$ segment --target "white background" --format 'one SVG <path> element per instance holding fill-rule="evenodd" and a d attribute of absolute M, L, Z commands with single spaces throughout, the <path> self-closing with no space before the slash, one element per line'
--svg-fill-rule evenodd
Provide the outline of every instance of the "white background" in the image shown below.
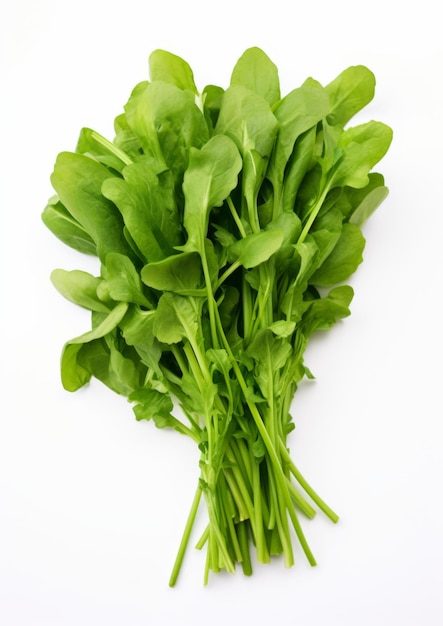
<path fill-rule="evenodd" d="M 438 2 L 345 1 L 144 1 L 15 1 L 0 8 L 1 80 L 0 119 L 1 224 L 0 623 L 6 626 L 93 626 L 285 624 L 347 626 L 443 624 L 442 387 L 442 314 L 441 303 L 443 50 Z M 97 269 L 94 263 L 64 246 L 43 226 L 39 216 L 52 190 L 48 181 L 57 152 L 74 149 L 80 127 L 89 126 L 112 139 L 112 124 L 135 84 L 146 78 L 148 53 L 160 47 L 180 55 L 192 65 L 200 89 L 210 82 L 227 87 L 233 64 L 248 46 L 259 45 L 277 64 L 285 94 L 311 75 L 326 84 L 349 65 L 364 63 L 377 75 L 376 98 L 363 115 L 392 125 L 395 142 L 378 168 L 385 176 L 391 194 L 366 226 L 365 260 L 352 281 L 356 293 L 351 317 L 311 344 L 306 359 L 317 380 L 300 388 L 293 408 L 298 431 L 290 441 L 293 458 L 312 484 L 342 517 L 336 526 L 319 516 L 303 525 L 319 564 L 311 569 L 298 551 L 296 565 L 288 571 L 279 560 L 257 568 L 250 579 L 241 574 L 212 576 L 206 589 L 202 585 L 204 554 L 190 548 L 177 588 L 169 589 L 167 582 L 197 479 L 198 451 L 193 443 L 172 432 L 158 431 L 151 423 L 137 423 L 127 402 L 96 383 L 73 395 L 63 391 L 59 379 L 59 355 L 64 341 L 88 329 L 89 315 L 62 299 L 48 280 L 53 267 Z M 193 542 L 206 523 L 202 512 Z"/>

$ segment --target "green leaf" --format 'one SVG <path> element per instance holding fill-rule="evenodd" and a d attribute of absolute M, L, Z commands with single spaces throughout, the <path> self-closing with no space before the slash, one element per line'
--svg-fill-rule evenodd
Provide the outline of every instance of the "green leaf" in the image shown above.
<path fill-rule="evenodd" d="M 331 106 L 331 110 L 327 119 L 330 124 L 344 126 L 350 119 L 373 99 L 375 88 L 375 78 L 373 73 L 366 67 L 361 65 L 346 68 L 338 77 L 328 84 L 325 88 L 330 100 Z"/>
<path fill-rule="evenodd" d="M 306 239 L 315 241 L 319 251 L 316 261 L 317 266 L 319 268 L 335 247 L 343 229 L 343 217 L 341 211 L 334 206 L 318 216 Z"/>
<path fill-rule="evenodd" d="M 220 110 L 224 89 L 215 85 L 207 85 L 202 92 L 202 97 L 204 109 L 204 113 L 208 126 L 212 130 L 215 128 Z"/>
<path fill-rule="evenodd" d="M 243 86 L 261 96 L 268 101 L 271 106 L 280 99 L 280 85 L 277 67 L 263 51 L 257 47 L 251 47 L 244 52 L 237 62 L 232 72 L 230 84 Z"/>
<path fill-rule="evenodd" d="M 284 236 L 283 244 L 291 244 L 296 242 L 302 226 L 300 218 L 292 211 L 290 212 L 282 212 L 266 226 L 265 230 L 283 230 Z"/>
<path fill-rule="evenodd" d="M 110 342 L 110 355 L 109 378 L 104 382 L 118 393 L 127 397 L 136 389 L 140 386 L 142 377 L 141 374 L 146 374 L 146 370 L 141 368 L 135 364 L 132 358 L 129 358 L 118 349 L 117 342 Z"/>
<path fill-rule="evenodd" d="M 113 342 L 108 342 L 102 338 L 81 345 L 80 349 L 77 354 L 77 366 L 82 367 L 98 380 L 99 380 L 114 392 L 127 397 L 140 385 L 140 373 L 131 359 L 125 357 L 117 348 Z"/>
<path fill-rule="evenodd" d="M 347 186 L 361 188 L 367 185 L 369 181 L 368 175 L 370 171 L 385 155 L 392 141 L 392 128 L 380 122 L 372 121 L 345 130 L 339 139 L 339 146 L 343 151 L 343 155 L 337 167 L 333 173 L 330 188 L 337 186 Z"/>
<path fill-rule="evenodd" d="M 191 147 L 201 148 L 208 139 L 208 129 L 204 116 L 194 101 L 194 96 L 188 91 L 184 91 L 175 85 L 160 81 L 147 84 L 131 96 L 125 108 L 126 119 L 131 130 L 140 142 L 145 154 L 151 155 L 160 169 L 170 168 L 176 182 L 180 181 L 188 164 L 189 151 Z"/>
<path fill-rule="evenodd" d="M 42 212 L 42 221 L 53 234 L 64 243 L 70 247 L 82 253 L 97 256 L 97 247 L 91 236 L 88 233 L 73 217 L 56 196 L 48 204 Z"/>
<path fill-rule="evenodd" d="M 129 400 L 136 403 L 133 410 L 137 420 L 152 420 L 157 428 L 173 428 L 178 432 L 192 437 L 199 444 L 199 437 L 193 433 L 190 429 L 172 415 L 173 404 L 171 398 L 167 395 L 155 389 L 147 388 L 143 389 L 139 389 L 130 395 Z"/>
<path fill-rule="evenodd" d="M 312 284 L 320 286 L 327 286 L 339 283 L 349 278 L 355 271 L 363 259 L 363 252 L 365 245 L 365 240 L 359 227 L 353 224 L 345 223 L 340 236 L 332 251 L 317 271 L 313 275 L 311 279 Z"/>
<path fill-rule="evenodd" d="M 255 362 L 255 379 L 263 396 L 270 403 L 274 402 L 275 398 L 274 393 L 274 377 L 278 372 L 286 363 L 292 352 L 291 344 L 284 338 L 276 336 L 268 328 L 258 332 L 246 352 L 248 356 L 253 358 Z"/>
<path fill-rule="evenodd" d="M 160 342 L 168 344 L 174 344 L 179 342 L 185 338 L 191 339 L 197 336 L 200 312 L 193 299 L 175 294 L 171 292 L 167 292 L 161 296 L 155 314 L 153 330 L 155 336 Z"/>
<path fill-rule="evenodd" d="M 362 227 L 373 213 L 387 197 L 389 192 L 388 187 L 381 185 L 371 189 L 364 197 L 353 212 L 349 218 L 349 222 L 358 226 Z"/>
<path fill-rule="evenodd" d="M 173 403 L 170 397 L 154 389 L 145 388 L 137 391 L 131 395 L 129 399 L 138 403 L 134 406 L 134 410 L 137 420 L 153 420 L 157 426 L 161 428 L 170 425 L 168 423 L 173 407 Z"/>
<path fill-rule="evenodd" d="M 216 370 L 223 374 L 227 377 L 232 368 L 232 364 L 228 354 L 225 349 L 212 349 L 207 350 L 206 355 L 209 361 L 214 365 Z"/>
<path fill-rule="evenodd" d="M 151 81 L 163 81 L 171 84 L 183 90 L 188 90 L 196 94 L 199 94 L 194 81 L 193 71 L 187 62 L 180 57 L 167 51 L 161 49 L 157 49 L 150 54 L 149 59 L 149 69 Z"/>
<path fill-rule="evenodd" d="M 320 330 L 327 330 L 333 326 L 336 322 L 350 315 L 349 305 L 353 297 L 353 290 L 350 286 L 344 285 L 331 289 L 327 296 L 312 300 L 309 302 L 303 317 L 302 324 L 303 333 L 307 339 L 314 332 Z"/>
<path fill-rule="evenodd" d="M 127 256 L 117 253 L 110 253 L 106 256 L 104 272 L 110 296 L 116 301 L 132 302 L 149 308 L 154 308 L 143 292 L 143 287 L 139 274 L 131 260 Z"/>
<path fill-rule="evenodd" d="M 162 291 L 172 291 L 178 293 L 183 293 L 190 290 L 194 290 L 201 286 L 203 278 L 201 260 L 199 254 L 195 252 L 176 254 L 156 263 L 151 263 L 143 267 L 141 271 L 141 277 L 144 283 L 150 287 Z"/>
<path fill-rule="evenodd" d="M 327 114 L 330 110 L 329 99 L 325 90 L 320 86 L 305 85 L 294 90 L 282 99 L 274 109 L 273 112 L 279 124 L 279 130 L 266 177 L 273 182 L 274 190 L 278 191 L 282 185 L 285 174 L 285 168 L 294 149 L 296 140 L 304 133 L 318 124 Z"/>
<path fill-rule="evenodd" d="M 361 209 L 362 213 L 359 217 L 357 212 L 356 219 L 363 219 L 363 222 L 356 224 L 361 226 L 377 207 L 377 202 L 378 196 L 386 196 L 388 191 L 384 184 L 384 177 L 377 172 L 373 172 L 368 175 L 369 182 L 365 187 L 359 188 L 348 187 L 340 188 L 335 188 L 334 192 L 340 192 L 335 201 L 335 205 L 341 212 L 345 221 L 351 221 L 351 217 L 362 204 Z M 373 200 L 369 197 L 375 192 Z M 365 219 L 366 211 L 369 212 Z M 368 203 L 365 202 L 368 195 Z"/>
<path fill-rule="evenodd" d="M 78 354 L 83 344 L 102 338 L 115 329 L 123 318 L 128 308 L 128 303 L 120 302 L 115 307 L 105 318 L 100 324 L 91 330 L 67 342 L 63 348 L 61 360 L 61 373 L 62 383 L 65 389 L 69 391 L 74 391 L 85 385 L 90 379 L 91 375 L 77 360 Z"/>
<path fill-rule="evenodd" d="M 293 211 L 295 207 L 298 190 L 302 182 L 305 175 L 313 165 L 317 131 L 314 126 L 296 139 L 293 151 L 287 163 L 284 178 L 282 182 L 282 211 Z"/>
<path fill-rule="evenodd" d="M 186 250 L 200 252 L 207 234 L 210 210 L 222 204 L 236 186 L 242 163 L 236 146 L 229 138 L 222 135 L 218 135 L 211 138 L 201 150 L 192 149 L 190 153 L 190 161 L 184 177 L 183 188 L 185 199 L 185 205 L 183 222 L 188 235 Z"/>
<path fill-rule="evenodd" d="M 300 318 L 303 305 L 303 297 L 308 285 L 309 280 L 312 274 L 318 266 L 317 262 L 319 254 L 319 248 L 314 239 L 309 237 L 305 242 L 294 244 L 294 255 L 291 262 L 288 266 L 288 285 L 287 289 L 279 294 L 281 311 L 286 315 L 287 319 Z"/>
<path fill-rule="evenodd" d="M 63 348 L 61 360 L 61 379 L 64 389 L 71 392 L 78 390 L 89 382 L 92 376 L 89 370 L 81 366 L 78 360 L 78 356 L 83 344 L 75 344 L 67 343 Z"/>
<path fill-rule="evenodd" d="M 231 338 L 231 347 L 238 343 L 239 338 L 237 332 L 236 323 L 240 310 L 240 295 L 237 288 L 230 285 L 224 286 L 221 288 L 222 296 L 219 306 L 219 313 L 221 322 L 227 336 Z M 232 337 L 233 333 L 235 336 L 235 341 Z"/>
<path fill-rule="evenodd" d="M 123 179 L 113 178 L 106 181 L 103 185 L 103 194 L 117 206 L 123 216 L 125 225 L 130 235 L 143 257 L 143 261 L 158 261 L 173 254 L 175 246 L 181 242 L 181 230 L 174 192 L 170 179 L 166 177 L 160 177 L 151 162 L 144 160 L 128 166 L 123 170 Z"/>
<path fill-rule="evenodd" d="M 279 250 L 285 237 L 284 231 L 279 229 L 270 229 L 272 230 L 261 231 L 257 233 L 253 233 L 238 241 L 229 248 L 230 257 L 239 264 L 248 269 L 252 268 L 268 260 L 273 254 Z"/>
<path fill-rule="evenodd" d="M 278 129 L 278 123 L 272 112 L 268 101 L 261 96 L 242 86 L 233 84 L 224 93 L 215 131 L 218 134 L 223 134 L 231 138 L 236 144 L 243 158 L 242 187 L 246 202 L 250 227 L 254 230 L 258 230 L 257 199 L 260 187 L 263 181 L 270 156 Z"/>
<path fill-rule="evenodd" d="M 51 178 L 51 182 L 61 201 L 68 211 L 90 236 L 96 245 L 99 258 L 103 260 L 109 252 L 119 252 L 131 256 L 131 251 L 123 235 L 123 220 L 120 213 L 113 203 L 103 196 L 101 189 L 104 181 L 111 177 L 109 170 L 103 165 L 86 156 L 68 152 L 63 152 L 58 155 Z"/>
<path fill-rule="evenodd" d="M 289 337 L 293 334 L 296 326 L 295 322 L 291 321 L 279 320 L 271 324 L 269 328 L 272 332 L 276 336 L 284 338 Z"/>
<path fill-rule="evenodd" d="M 207 381 L 206 380 L 204 385 L 198 384 L 195 376 L 186 372 L 182 375 L 180 386 L 183 393 L 181 399 L 182 401 L 184 396 L 184 405 L 198 419 L 215 413 L 214 404 L 217 392 L 217 385 Z"/>
<path fill-rule="evenodd" d="M 95 131 L 89 128 L 83 128 L 80 133 L 76 148 L 76 152 L 93 158 L 107 167 L 120 173 L 124 167 L 131 162 L 131 158 L 123 151 L 111 142 Z"/>
<path fill-rule="evenodd" d="M 263 158 L 268 158 L 273 147 L 278 128 L 278 123 L 272 112 L 268 102 L 261 96 L 252 92 L 248 89 L 239 85 L 233 85 L 224 92 L 218 120 L 215 130 L 216 134 L 224 134 L 231 138 L 236 144 L 241 154 L 245 155 L 248 151 L 255 151 Z"/>
<path fill-rule="evenodd" d="M 125 342 L 129 345 L 134 347 L 144 364 L 159 374 L 160 370 L 158 366 L 161 356 L 161 349 L 154 333 L 155 312 L 142 310 L 140 307 L 135 306 L 130 308 L 120 324 Z"/>
<path fill-rule="evenodd" d="M 70 344 L 79 344 L 88 342 L 105 336 L 116 328 L 123 318 L 128 309 L 128 303 L 124 302 L 120 302 L 105 316 L 98 326 L 95 327 L 91 330 L 69 341 Z"/>
<path fill-rule="evenodd" d="M 51 274 L 51 280 L 56 289 L 67 299 L 76 304 L 89 310 L 105 313 L 109 313 L 109 307 L 97 296 L 97 291 L 103 279 L 95 277 L 88 273 L 80 270 L 74 270 L 68 271 L 61 269 L 55 269 Z"/>

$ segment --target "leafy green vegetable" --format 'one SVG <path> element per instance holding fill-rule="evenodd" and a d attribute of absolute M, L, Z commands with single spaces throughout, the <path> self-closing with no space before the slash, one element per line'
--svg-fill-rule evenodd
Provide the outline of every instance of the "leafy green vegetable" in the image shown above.
<path fill-rule="evenodd" d="M 372 170 L 388 150 L 393 134 L 386 124 L 371 120 L 352 127 L 347 123 L 374 98 L 375 76 L 361 65 L 348 68 L 326 86 L 311 78 L 282 97 L 277 67 L 262 50 L 253 46 L 239 58 L 226 89 L 211 84 L 199 90 L 188 62 L 165 50 L 154 50 L 149 59 L 150 78 L 137 84 L 123 110 L 115 119 L 115 138 L 111 141 L 89 128 L 82 128 L 75 152 L 62 152 L 57 158 L 51 180 L 56 193 L 42 213 L 43 223 L 64 243 L 82 253 L 99 257 L 97 277 L 81 270 L 53 270 L 51 281 L 64 297 L 91 312 L 91 329 L 65 344 L 61 361 L 61 381 L 68 391 L 78 390 L 94 377 L 131 402 L 137 420 L 152 420 L 157 427 L 172 429 L 195 440 L 198 448 L 200 475 L 169 583 L 175 585 L 203 497 L 209 522 L 196 547 L 206 547 L 205 584 L 211 571 L 233 571 L 239 563 L 247 576 L 252 573 L 251 549 L 255 549 L 258 562 L 268 563 L 273 555 L 283 555 L 286 566 L 293 565 L 296 538 L 312 566 L 316 562 L 302 531 L 300 515 L 311 519 L 319 508 L 334 523 L 339 517 L 315 492 L 296 467 L 289 452 L 288 437 L 294 427 L 290 410 L 300 380 L 313 377 L 303 359 L 311 335 L 328 329 L 349 314 L 354 290 L 346 282 L 362 262 L 365 242 L 361 227 L 389 193 L 382 175 Z"/>

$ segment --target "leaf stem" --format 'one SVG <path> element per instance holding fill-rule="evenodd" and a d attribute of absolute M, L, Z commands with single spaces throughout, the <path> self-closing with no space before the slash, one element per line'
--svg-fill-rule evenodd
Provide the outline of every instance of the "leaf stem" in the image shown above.
<path fill-rule="evenodd" d="M 197 487 L 189 514 L 176 558 L 169 581 L 169 586 L 171 587 L 175 586 L 182 564 L 192 529 L 194 524 L 200 501 L 202 493 L 202 490 L 200 484 Z"/>
<path fill-rule="evenodd" d="M 218 280 L 216 289 L 218 289 L 232 273 L 234 273 L 241 265 L 242 264 L 237 261 L 236 261 L 229 266 Z"/>
<path fill-rule="evenodd" d="M 207 301 L 211 334 L 212 342 L 215 349 L 219 348 L 219 343 L 217 333 L 215 315 L 215 310 L 217 306 L 214 296 L 206 253 L 204 242 L 200 248 L 201 252 L 200 252 L 207 293 Z"/>
<path fill-rule="evenodd" d="M 300 485 L 324 514 L 334 523 L 338 522 L 339 517 L 323 500 L 314 490 L 309 484 L 300 472 L 295 465 L 282 441 L 280 441 L 280 448 L 282 453 L 285 458 L 285 461 L 288 465 L 292 474 Z"/>
<path fill-rule="evenodd" d="M 307 236 L 313 223 L 315 220 L 322 206 L 327 194 L 329 191 L 330 183 L 327 183 L 324 188 L 320 196 L 314 205 L 310 212 L 307 220 L 299 237 L 297 242 L 298 244 L 303 243 Z"/>
<path fill-rule="evenodd" d="M 243 239 L 246 237 L 246 232 L 232 200 L 230 196 L 227 199 L 228 206 L 230 210 L 232 216 Z"/>
<path fill-rule="evenodd" d="M 308 560 L 311 565 L 315 565 L 316 563 L 305 537 L 292 502 L 290 492 L 286 482 L 286 477 L 284 473 L 276 451 L 273 445 L 261 416 L 255 403 L 251 401 L 248 392 L 248 387 L 238 364 L 232 352 L 231 347 L 224 334 L 220 318 L 218 315 L 217 319 L 223 344 L 232 363 L 233 369 L 241 389 L 242 393 L 258 431 L 262 438 L 270 459 L 275 471 L 275 477 L 278 483 L 281 495 L 283 498 L 297 536 L 299 541 Z"/>
<path fill-rule="evenodd" d="M 125 165 L 129 165 L 133 163 L 132 159 L 124 152 L 120 149 L 114 144 L 108 140 L 96 131 L 92 131 L 91 136 L 98 143 L 105 147 L 122 161 Z"/>

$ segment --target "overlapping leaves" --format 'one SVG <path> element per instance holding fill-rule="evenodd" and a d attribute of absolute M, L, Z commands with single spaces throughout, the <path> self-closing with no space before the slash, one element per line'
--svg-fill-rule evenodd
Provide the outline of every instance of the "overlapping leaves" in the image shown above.
<path fill-rule="evenodd" d="M 246 574 L 251 573 L 249 538 L 255 545 L 259 561 L 267 562 L 272 554 L 283 554 L 287 565 L 293 565 L 291 526 L 310 561 L 315 563 L 298 521 L 297 510 L 310 517 L 315 513 L 306 496 L 336 522 L 336 516 L 302 478 L 289 456 L 286 438 L 293 426 L 289 410 L 300 379 L 312 376 L 302 360 L 308 340 L 315 331 L 326 330 L 348 314 L 353 289 L 345 283 L 362 261 L 365 241 L 361 227 L 388 194 L 381 174 L 372 171 L 388 150 L 392 137 L 391 129 L 379 121 L 368 121 L 353 127 L 348 122 L 374 98 L 375 78 L 365 66 L 349 67 L 325 87 L 312 78 L 282 97 L 277 67 L 261 49 L 249 48 L 237 62 L 227 89 L 211 84 L 199 92 L 190 66 L 182 58 L 160 49 L 153 52 L 149 60 L 150 78 L 138 84 L 115 122 L 115 136 L 112 142 L 87 127 L 81 131 L 76 150 L 59 154 L 51 179 L 55 192 L 43 213 L 43 222 L 61 241 L 82 253 L 97 255 L 100 264 L 96 277 L 81 270 L 54 270 L 52 283 L 67 299 L 91 311 L 91 329 L 66 343 L 61 360 L 62 382 L 72 392 L 95 378 L 132 402 L 137 419 L 153 420 L 159 428 L 169 427 L 192 437 L 199 444 L 201 476 L 181 547 L 186 546 L 200 496 L 204 494 L 208 512 L 208 528 L 198 545 L 208 545 L 205 581 L 210 570 L 233 569 L 238 561 Z M 184 553 L 181 548 L 170 580 L 174 585 Z M 173 416 L 176 403 L 182 407 L 183 420 Z"/>

